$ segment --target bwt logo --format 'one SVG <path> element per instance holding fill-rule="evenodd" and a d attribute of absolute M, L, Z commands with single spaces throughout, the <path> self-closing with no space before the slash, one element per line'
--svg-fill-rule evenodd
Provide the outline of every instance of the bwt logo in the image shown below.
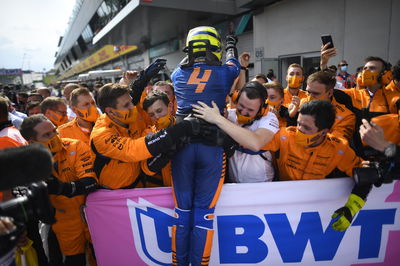
<path fill-rule="evenodd" d="M 333 221 L 324 229 L 318 212 L 302 212 L 297 226 L 292 226 L 286 214 L 284 213 L 265 214 L 261 217 L 256 215 L 229 215 L 217 216 L 214 225 L 218 239 L 218 243 L 214 240 L 213 249 L 219 249 L 214 253 L 219 253 L 218 264 L 249 264 L 260 263 L 268 258 L 269 249 L 262 237 L 267 229 L 272 236 L 271 240 L 278 250 L 283 263 L 298 263 L 302 261 L 307 244 L 310 244 L 315 261 L 330 261 L 334 259 L 343 238 L 346 232 L 339 232 L 332 229 L 331 225 Z M 150 265 L 171 265 L 171 228 L 173 224 L 173 210 L 157 206 L 139 197 L 138 203 L 131 200 L 127 200 L 136 249 L 142 260 Z M 351 226 L 360 228 L 358 255 L 358 259 L 377 258 L 380 250 L 382 237 L 383 225 L 394 224 L 396 209 L 379 209 L 375 210 L 361 210 Z"/>

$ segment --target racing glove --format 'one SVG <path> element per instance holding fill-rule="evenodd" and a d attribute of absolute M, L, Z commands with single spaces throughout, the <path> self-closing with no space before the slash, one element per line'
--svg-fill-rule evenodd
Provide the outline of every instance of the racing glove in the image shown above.
<path fill-rule="evenodd" d="M 147 85 L 150 80 L 162 69 L 164 69 L 167 60 L 165 59 L 157 59 L 156 61 L 149 65 L 146 69 L 141 71 L 139 76 L 131 85 L 131 92 L 132 102 L 135 106 L 136 105 L 140 102 L 140 99 L 144 89 Z"/>
<path fill-rule="evenodd" d="M 333 229 L 339 231 L 345 231 L 350 225 L 353 219 L 353 218 L 360 209 L 364 206 L 365 202 L 363 199 L 355 194 L 351 194 L 348 198 L 348 200 L 344 206 L 335 211 L 333 215 L 332 214 L 332 218 L 336 218 L 339 217 L 332 225 Z"/>
<path fill-rule="evenodd" d="M 170 127 L 163 129 L 152 135 L 145 136 L 145 141 L 147 149 L 153 157 L 161 153 L 166 153 L 176 146 L 181 144 L 183 138 L 185 138 L 199 135 L 200 131 L 199 119 L 186 119 Z"/>
<path fill-rule="evenodd" d="M 160 172 L 168 163 L 170 161 L 170 157 L 166 154 L 162 153 L 154 157 L 147 159 L 147 161 L 146 161 L 148 169 L 153 172 L 156 173 Z"/>
<path fill-rule="evenodd" d="M 233 58 L 239 59 L 238 58 L 238 51 L 236 47 L 236 45 L 238 41 L 238 39 L 236 35 L 227 35 L 226 38 L 226 49 L 225 47 L 226 53 L 226 58 L 227 60 Z"/>

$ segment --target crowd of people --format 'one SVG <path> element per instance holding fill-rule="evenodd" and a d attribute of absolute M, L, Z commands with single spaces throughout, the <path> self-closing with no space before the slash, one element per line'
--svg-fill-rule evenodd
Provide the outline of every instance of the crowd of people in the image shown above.
<path fill-rule="evenodd" d="M 110 83 L 89 88 L 84 84 L 71 83 L 64 86 L 62 96 L 47 87 L 29 93 L 14 91 L 12 86 L 3 86 L 0 98 L 0 149 L 36 143 L 45 145 L 53 155 L 53 169 L 51 177 L 46 180 L 51 202 L 55 209 L 56 223 L 52 225 L 47 234 L 48 250 L 46 256 L 37 226 L 31 226 L 27 235 L 33 242 L 40 265 L 77 265 L 96 264 L 89 231 L 81 215 L 81 207 L 85 202 L 86 195 L 98 189 L 131 189 L 173 185 L 175 204 L 175 224 L 172 230 L 172 263 L 176 265 L 209 265 L 213 235 L 213 212 L 224 182 L 243 183 L 318 179 L 353 176 L 353 169 L 364 166 L 366 161 L 383 156 L 389 159 L 397 155 L 400 142 L 400 60 L 394 67 L 379 57 L 367 57 L 364 64 L 355 75 L 350 75 L 347 60 L 341 60 L 338 66 L 328 66 L 329 59 L 336 56 L 336 48 L 328 48 L 329 43 L 321 47 L 321 59 L 320 70 L 306 77 L 300 64 L 292 64 L 288 67 L 285 78 L 287 84 L 286 89 L 278 82 L 272 69 L 265 75 L 259 74 L 248 82 L 246 75 L 251 55 L 245 52 L 238 56 L 235 36 L 227 36 L 225 45 L 226 61 L 222 62 L 222 42 L 217 31 L 211 27 L 198 27 L 189 31 L 185 51 L 187 55 L 171 76 L 171 81 L 151 82 L 167 61 L 159 59 L 140 72 L 127 70 L 118 83 Z M 345 230 L 365 202 L 372 184 L 355 186 L 346 205 L 333 214 L 337 220 L 333 225 L 336 230 Z M 0 221 L 0 230 L 10 230 L 10 221 L 5 218 Z M 3 201 L 14 197 L 6 190 L 0 196 Z"/>

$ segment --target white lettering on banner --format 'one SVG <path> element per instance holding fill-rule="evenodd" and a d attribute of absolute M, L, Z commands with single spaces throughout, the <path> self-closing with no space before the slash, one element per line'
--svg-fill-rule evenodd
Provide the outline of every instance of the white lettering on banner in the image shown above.
<path fill-rule="evenodd" d="M 351 179 L 331 179 L 327 180 L 296 181 L 249 184 L 225 184 L 215 211 L 216 217 L 214 221 L 215 232 L 210 265 L 280 265 L 298 263 L 305 265 L 359 265 L 382 262 L 378 265 L 400 265 L 400 256 L 396 255 L 400 246 L 400 230 L 398 209 L 400 205 L 400 182 L 396 192 L 394 184 L 387 184 L 372 190 L 366 204 L 356 217 L 347 231 L 341 232 L 333 230 L 331 216 L 334 211 L 345 203 L 353 185 Z M 174 222 L 173 207 L 167 208 L 159 206 L 156 199 L 143 196 L 135 200 L 126 199 L 132 232 L 128 232 L 134 237 L 134 248 L 143 262 L 149 265 L 171 265 L 171 236 L 170 229 Z M 394 247 L 398 247 L 396 253 L 390 253 Z"/>

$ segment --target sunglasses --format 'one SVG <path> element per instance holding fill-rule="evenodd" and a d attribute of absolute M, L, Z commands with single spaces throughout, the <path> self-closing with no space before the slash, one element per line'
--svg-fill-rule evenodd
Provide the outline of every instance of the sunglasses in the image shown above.
<path fill-rule="evenodd" d="M 339 66 L 348 66 L 348 64 L 339 64 Z"/>

